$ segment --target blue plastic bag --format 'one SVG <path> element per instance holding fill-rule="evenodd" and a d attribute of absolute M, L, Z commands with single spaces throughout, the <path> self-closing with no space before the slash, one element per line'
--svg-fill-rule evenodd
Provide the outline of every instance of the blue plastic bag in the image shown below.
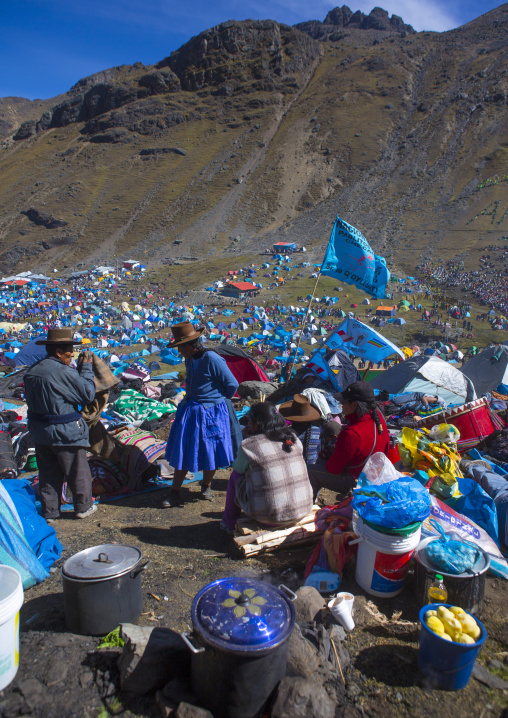
<path fill-rule="evenodd" d="M 475 545 L 459 540 L 454 539 L 447 535 L 439 524 L 432 518 L 429 523 L 441 534 L 441 538 L 428 544 L 426 548 L 426 556 L 431 563 L 437 570 L 456 575 L 461 574 L 472 569 L 475 565 L 481 554 Z"/>
<path fill-rule="evenodd" d="M 493 497 L 492 499 L 476 481 L 466 478 L 459 478 L 458 483 L 459 489 L 462 495 L 456 500 L 450 499 L 443 501 L 457 512 L 472 520 L 478 525 L 483 528 L 496 543 L 499 546 L 498 520 L 496 507 Z"/>
<path fill-rule="evenodd" d="M 361 518 L 379 526 L 387 528 L 401 528 L 415 522 L 420 522 L 429 516 L 431 505 L 429 492 L 417 480 L 410 477 L 402 477 L 387 483 L 362 487 L 354 490 L 353 495 L 352 506 L 358 513 Z"/>
<path fill-rule="evenodd" d="M 20 520 L 26 540 L 43 566 L 47 569 L 59 558 L 62 552 L 62 546 L 57 537 L 54 527 L 50 526 L 42 516 L 38 514 L 36 507 L 36 497 L 29 480 L 23 479 L 3 480 L 2 484 L 13 502 Z"/>

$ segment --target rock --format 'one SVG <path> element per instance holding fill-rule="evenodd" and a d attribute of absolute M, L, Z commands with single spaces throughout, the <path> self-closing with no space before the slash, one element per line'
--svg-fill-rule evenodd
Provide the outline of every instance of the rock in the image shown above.
<path fill-rule="evenodd" d="M 93 673 L 90 671 L 84 671 L 84 672 L 80 674 L 79 679 L 80 684 L 82 688 L 85 688 L 90 685 L 93 681 Z"/>
<path fill-rule="evenodd" d="M 501 690 L 508 690 L 508 682 L 490 673 L 487 669 L 477 662 L 476 662 L 472 672 L 473 677 L 477 680 L 490 688 Z"/>
<path fill-rule="evenodd" d="M 491 659 L 488 664 L 490 669 L 491 668 L 498 670 L 503 670 L 504 666 L 502 662 L 496 659 Z"/>
<path fill-rule="evenodd" d="M 14 140 L 18 141 L 26 139 L 36 134 L 36 126 L 37 124 L 35 120 L 29 120 L 22 123 L 19 128 L 17 132 L 13 137 Z"/>
<path fill-rule="evenodd" d="M 40 211 L 32 207 L 27 210 L 20 213 L 27 216 L 30 221 L 37 225 L 41 225 L 49 229 L 52 229 L 65 226 L 68 223 L 61 219 L 57 219 L 51 215 Z"/>
<path fill-rule="evenodd" d="M 266 396 L 271 394 L 276 390 L 277 386 L 271 382 L 267 382 L 248 380 L 250 381 L 245 381 L 240 384 L 237 391 L 239 396 L 243 398 L 260 399 L 262 394 Z"/>
<path fill-rule="evenodd" d="M 144 694 L 149 691 L 163 686 L 175 676 L 183 672 L 190 671 L 190 657 L 180 636 L 170 629 L 159 627 L 155 628 L 141 627 L 126 623 L 121 625 L 121 635 L 125 642 L 123 651 L 118 660 L 118 665 L 120 673 L 120 682 L 122 689 L 129 693 L 136 694 Z"/>
<path fill-rule="evenodd" d="M 24 680 L 20 680 L 18 683 L 18 689 L 27 703 L 32 709 L 39 705 L 45 697 L 46 689 L 42 683 L 35 678 L 29 678 Z"/>
<path fill-rule="evenodd" d="M 167 699 L 161 691 L 157 691 L 156 696 L 156 702 L 161 712 L 163 718 L 173 718 L 175 714 L 175 704 Z"/>
<path fill-rule="evenodd" d="M 185 675 L 176 676 L 164 686 L 162 693 L 163 696 L 176 707 L 179 703 L 184 702 L 192 704 L 197 703 L 197 698 L 192 691 L 189 672 Z"/>
<path fill-rule="evenodd" d="M 335 718 L 335 705 L 329 697 L 322 685 L 316 684 L 315 680 L 296 677 L 284 677 L 279 685 L 276 701 L 271 713 L 272 718 L 316 718 Z"/>
<path fill-rule="evenodd" d="M 139 153 L 140 156 L 153 156 L 163 154 L 167 154 L 171 153 L 186 156 L 187 154 L 186 150 L 182 148 L 172 147 L 164 147 L 160 148 L 146 148 L 142 149 Z"/>
<path fill-rule="evenodd" d="M 319 592 L 311 586 L 302 586 L 296 593 L 297 598 L 294 603 L 294 607 L 296 612 L 296 620 L 301 623 L 305 623 L 310 621 L 314 621 L 321 610 L 325 609 L 325 601 Z"/>
<path fill-rule="evenodd" d="M 69 667 L 69 663 L 63 652 L 59 652 L 50 658 L 45 667 L 45 672 L 44 681 L 47 687 L 52 687 L 64 681 L 66 677 Z"/>
<path fill-rule="evenodd" d="M 95 143 L 125 143 L 131 141 L 130 133 L 126 128 L 120 127 L 115 127 L 104 133 L 95 135 L 90 138 L 90 142 Z"/>
<path fill-rule="evenodd" d="M 361 693 L 362 692 L 360 687 L 357 683 L 350 681 L 347 685 L 346 695 L 348 699 L 353 700 L 358 697 Z"/>
<path fill-rule="evenodd" d="M 299 625 L 296 623 L 289 641 L 287 668 L 287 675 L 289 676 L 306 678 L 310 676 L 317 670 L 319 663 L 316 649 L 302 634 Z"/>
<path fill-rule="evenodd" d="M 329 629 L 331 638 L 335 641 L 336 647 L 338 642 L 344 641 L 346 637 L 345 629 L 341 626 L 337 625 L 334 625 Z"/>
<path fill-rule="evenodd" d="M 207 710 L 185 702 L 181 702 L 178 707 L 175 714 L 175 718 L 213 718 L 212 713 Z"/>

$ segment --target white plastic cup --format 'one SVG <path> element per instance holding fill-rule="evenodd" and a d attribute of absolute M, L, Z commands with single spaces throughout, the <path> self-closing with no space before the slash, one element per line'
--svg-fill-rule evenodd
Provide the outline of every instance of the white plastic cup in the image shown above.
<path fill-rule="evenodd" d="M 351 615 L 354 616 L 354 595 L 348 592 L 340 592 L 337 594 L 337 598 L 342 597 L 346 602 L 350 609 Z"/>
<path fill-rule="evenodd" d="M 342 593 L 329 601 L 328 607 L 336 621 L 342 625 L 346 631 L 351 631 L 354 629 L 355 625 L 352 615 L 352 610 L 354 598 L 349 594 Z M 353 600 L 349 598 L 345 598 L 345 595 L 350 596 Z"/>
<path fill-rule="evenodd" d="M 0 690 L 6 688 L 14 678 L 17 672 L 19 663 L 19 613 L 24 599 L 21 575 L 17 570 L 8 566 L 0 565 Z"/>

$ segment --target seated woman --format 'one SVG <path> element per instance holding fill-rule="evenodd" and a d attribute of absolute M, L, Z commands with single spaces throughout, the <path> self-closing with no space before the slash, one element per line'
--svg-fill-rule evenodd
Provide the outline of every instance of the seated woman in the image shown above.
<path fill-rule="evenodd" d="M 360 474 L 371 455 L 378 452 L 388 455 L 389 445 L 389 434 L 386 423 L 377 407 L 372 386 L 368 382 L 359 381 L 350 385 L 343 393 L 335 395 L 343 404 L 343 413 L 347 422 L 337 438 L 334 450 L 331 456 L 326 462 L 320 459 L 313 465 L 308 464 L 309 476 L 315 496 L 322 487 L 346 495 L 355 485 Z"/>
<path fill-rule="evenodd" d="M 312 405 L 309 398 L 302 394 L 295 394 L 293 400 L 284 403 L 279 406 L 279 412 L 287 422 L 291 422 L 291 427 L 297 435 L 303 447 L 303 455 L 305 462 L 314 464 L 317 460 L 320 442 L 321 428 L 324 422 L 318 409 Z"/>
<path fill-rule="evenodd" d="M 248 417 L 247 436 L 242 442 L 236 459 L 233 465 L 234 469 L 229 481 L 224 514 L 220 526 L 225 531 L 231 534 L 242 510 L 250 517 L 261 523 L 271 525 L 290 525 L 309 513 L 313 505 L 312 492 L 304 459 L 302 445 L 296 435 L 273 405 L 266 401 L 252 405 Z"/>

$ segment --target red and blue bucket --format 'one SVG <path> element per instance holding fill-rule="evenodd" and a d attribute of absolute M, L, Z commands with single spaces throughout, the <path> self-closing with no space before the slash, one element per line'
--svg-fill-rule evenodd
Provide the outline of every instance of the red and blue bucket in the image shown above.
<path fill-rule="evenodd" d="M 430 630 L 426 625 L 424 619 L 425 613 L 430 610 L 434 610 L 443 605 L 450 609 L 452 604 L 435 603 L 422 606 L 419 615 L 421 624 L 420 643 L 418 658 L 418 664 L 421 671 L 428 682 L 428 687 L 436 689 L 451 690 L 459 690 L 467 686 L 469 681 L 478 655 L 487 637 L 485 626 L 474 616 L 473 617 L 481 630 L 481 637 L 473 644 L 464 644 L 447 641 Z"/>

